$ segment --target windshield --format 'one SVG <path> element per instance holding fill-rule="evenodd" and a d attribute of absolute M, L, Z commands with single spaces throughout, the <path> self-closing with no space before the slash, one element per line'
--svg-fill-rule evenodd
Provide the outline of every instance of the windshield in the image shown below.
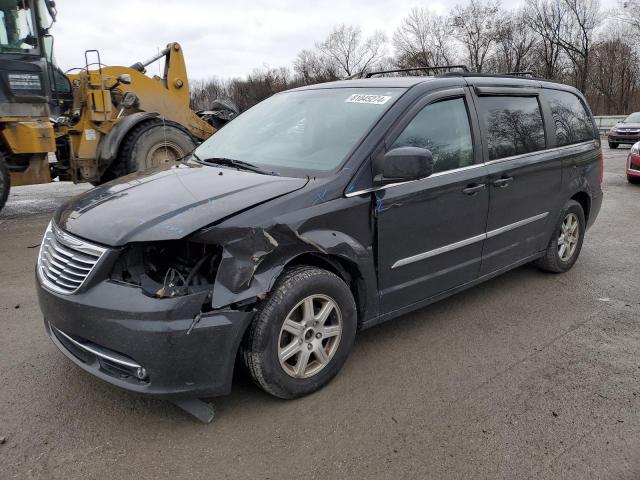
<path fill-rule="evenodd" d="M 340 88 L 294 91 L 277 94 L 258 104 L 236 118 L 198 147 L 194 152 L 200 159 L 225 158 L 244 161 L 271 170 L 282 168 L 300 169 L 304 173 L 330 171 L 339 166 L 351 150 L 375 122 L 406 89 L 396 88 Z"/>
<path fill-rule="evenodd" d="M 11 53 L 31 53 L 37 46 L 37 40 L 34 33 L 32 17 L 30 8 L 26 6 L 24 0 L 0 0 L 0 52 Z"/>
<path fill-rule="evenodd" d="M 631 114 L 622 122 L 625 123 L 640 123 L 640 112 L 636 112 Z"/>

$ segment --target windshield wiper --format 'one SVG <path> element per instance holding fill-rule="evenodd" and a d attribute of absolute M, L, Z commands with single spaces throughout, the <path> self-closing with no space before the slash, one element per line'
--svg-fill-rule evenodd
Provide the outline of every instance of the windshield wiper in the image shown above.
<path fill-rule="evenodd" d="M 269 171 L 251 163 L 239 160 L 221 157 L 214 157 L 202 159 L 198 157 L 195 153 L 192 153 L 193 157 L 199 162 L 204 164 L 215 165 L 220 165 L 227 166 L 250 171 L 261 174 L 268 175 L 279 175 L 276 171 Z"/>

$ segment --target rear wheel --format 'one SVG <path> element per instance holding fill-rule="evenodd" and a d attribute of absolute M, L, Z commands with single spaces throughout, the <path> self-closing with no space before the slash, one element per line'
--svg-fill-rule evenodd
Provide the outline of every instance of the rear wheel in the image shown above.
<path fill-rule="evenodd" d="M 579 203 L 573 200 L 569 200 L 565 205 L 561 214 L 560 219 L 555 229 L 544 256 L 536 261 L 536 265 L 543 270 L 556 273 L 562 273 L 567 271 L 574 265 L 580 253 L 586 228 L 586 223 L 583 209 Z"/>
<path fill-rule="evenodd" d="M 609 147 L 612 149 L 617 149 L 619 145 L 618 143 L 610 142 L 608 142 Z"/>
<path fill-rule="evenodd" d="M 4 206 L 8 197 L 10 189 L 10 176 L 8 166 L 3 156 L 0 155 L 0 211 Z"/>
<path fill-rule="evenodd" d="M 188 132 L 177 124 L 159 119 L 152 119 L 135 126 L 127 135 L 121 145 L 118 158 L 105 174 L 101 180 L 105 181 L 138 171 L 164 166 L 182 158 L 191 152 L 196 146 L 195 142 Z"/>
<path fill-rule="evenodd" d="M 317 390 L 326 384 L 338 373 L 349 354 L 355 337 L 357 322 L 355 302 L 349 288 L 342 279 L 329 271 L 312 267 L 296 267 L 284 273 L 280 278 L 256 315 L 243 342 L 243 359 L 256 384 L 272 395 L 286 399 L 297 398 Z"/>

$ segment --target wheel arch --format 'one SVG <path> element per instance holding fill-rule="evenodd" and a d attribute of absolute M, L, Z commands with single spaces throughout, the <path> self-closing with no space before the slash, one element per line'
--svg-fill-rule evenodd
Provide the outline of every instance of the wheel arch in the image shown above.
<path fill-rule="evenodd" d="M 579 191 L 574 194 L 570 199 L 575 201 L 579 203 L 583 210 L 585 217 L 585 223 L 588 224 L 591 207 L 591 196 L 587 192 L 583 191 Z"/>
<path fill-rule="evenodd" d="M 103 137 L 97 150 L 97 159 L 99 163 L 108 165 L 116 159 L 118 155 L 121 143 L 130 131 L 137 125 L 146 120 L 159 117 L 158 113 L 152 112 L 138 112 L 133 114 L 125 116 L 117 123 L 114 126 L 108 134 Z"/>
<path fill-rule="evenodd" d="M 364 318 L 366 309 L 366 286 L 360 269 L 357 264 L 346 258 L 337 255 L 312 252 L 305 252 L 292 258 L 285 264 L 284 269 L 296 266 L 306 265 L 324 269 L 334 273 L 344 281 L 350 289 L 356 303 L 358 318 L 358 326 L 360 327 Z"/>

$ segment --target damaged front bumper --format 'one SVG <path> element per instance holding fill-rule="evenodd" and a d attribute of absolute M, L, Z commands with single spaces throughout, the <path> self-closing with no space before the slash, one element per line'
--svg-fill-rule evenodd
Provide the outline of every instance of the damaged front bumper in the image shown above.
<path fill-rule="evenodd" d="M 107 382 L 133 392 L 173 399 L 196 398 L 224 395 L 230 392 L 236 355 L 242 337 L 254 312 L 222 309 L 200 314 L 206 292 L 171 298 L 153 298 L 146 295 L 138 288 L 106 280 L 85 291 L 70 296 L 54 293 L 42 287 L 38 281 L 37 289 L 41 308 L 45 315 L 45 325 L 48 333 L 58 348 L 78 366 Z"/>

